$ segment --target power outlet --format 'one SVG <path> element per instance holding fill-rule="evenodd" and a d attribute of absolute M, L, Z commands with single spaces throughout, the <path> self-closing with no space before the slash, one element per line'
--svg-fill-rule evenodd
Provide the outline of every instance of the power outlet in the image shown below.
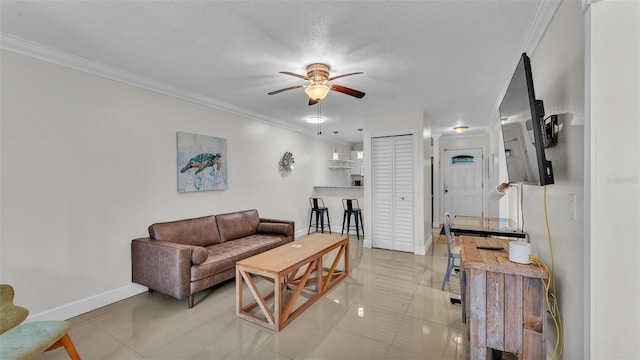
<path fill-rule="evenodd" d="M 573 220 L 576 220 L 576 195 L 574 194 L 569 194 L 569 218 Z"/>

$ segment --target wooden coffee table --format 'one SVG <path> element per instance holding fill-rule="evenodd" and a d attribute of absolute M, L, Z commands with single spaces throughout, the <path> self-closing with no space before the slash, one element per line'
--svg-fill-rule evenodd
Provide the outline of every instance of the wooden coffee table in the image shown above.
<path fill-rule="evenodd" d="M 349 239 L 345 236 L 315 233 L 304 238 L 240 261 L 236 263 L 236 315 L 242 318 L 278 332 L 349 274 Z M 265 279 L 274 285 L 266 295 L 261 292 L 254 280 L 258 277 Z M 254 301 L 247 305 L 243 304 L 244 282 L 252 295 Z M 337 269 L 342 259 L 344 269 Z M 331 266 L 327 268 L 322 266 L 325 261 Z"/>

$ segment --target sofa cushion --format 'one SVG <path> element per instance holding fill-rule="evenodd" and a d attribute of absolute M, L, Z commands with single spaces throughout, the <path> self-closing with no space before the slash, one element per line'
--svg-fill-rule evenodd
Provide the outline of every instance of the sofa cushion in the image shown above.
<path fill-rule="evenodd" d="M 209 255 L 209 253 L 207 249 L 202 247 L 193 247 L 192 250 L 191 255 L 191 259 L 192 263 L 198 265 L 203 263 L 208 259 Z"/>
<path fill-rule="evenodd" d="M 217 221 L 215 216 L 210 216 L 160 223 L 152 224 L 148 229 L 150 238 L 157 240 L 166 241 L 187 245 L 202 246 L 208 246 L 221 243 L 220 237 L 217 227 Z"/>
<path fill-rule="evenodd" d="M 271 235 L 262 235 L 258 234 L 233 241 L 225 242 L 221 244 L 208 247 L 209 255 L 208 259 L 200 265 L 195 265 L 191 267 L 191 281 L 197 281 L 224 271 L 235 268 L 236 262 L 284 244 L 290 241 L 290 238 Z"/>
<path fill-rule="evenodd" d="M 223 242 L 234 240 L 255 234 L 260 220 L 257 209 L 224 214 L 216 215 L 216 219 L 218 226 L 220 239 Z"/>

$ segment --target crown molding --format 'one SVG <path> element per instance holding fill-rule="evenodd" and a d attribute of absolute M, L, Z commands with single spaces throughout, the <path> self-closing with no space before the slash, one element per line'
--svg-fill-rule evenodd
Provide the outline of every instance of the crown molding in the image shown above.
<path fill-rule="evenodd" d="M 582 8 L 584 13 L 585 13 L 590 9 L 591 5 L 595 4 L 596 3 L 603 2 L 606 0 L 582 0 Z"/>
<path fill-rule="evenodd" d="M 543 0 L 538 3 L 532 22 L 529 27 L 522 46 L 522 51 L 531 54 L 535 51 L 545 32 L 561 3 L 561 0 Z"/>
<path fill-rule="evenodd" d="M 9 51 L 50 63 L 62 66 L 93 75 L 151 91 L 197 104 L 219 110 L 292 131 L 305 132 L 300 129 L 292 128 L 290 124 L 262 116 L 200 94 L 192 92 L 113 67 L 85 58 L 52 48 L 8 34 L 0 32 L 0 49 Z"/>
<path fill-rule="evenodd" d="M 74 55 L 14 36 L 8 34 L 0 33 L 0 48 L 43 61 L 66 67 L 108 79 L 160 93 L 184 99 L 192 99 L 199 103 L 208 104 L 217 107 L 224 107 L 218 103 L 200 96 L 194 94 L 190 94 L 183 90 L 131 73 L 89 59 Z"/>
<path fill-rule="evenodd" d="M 539 2 L 530 25 L 525 36 L 520 53 L 514 55 L 513 65 L 517 64 L 521 56 L 522 52 L 526 52 L 530 56 L 532 55 L 539 44 L 547 28 L 551 22 L 562 1 L 560 0 L 543 0 Z M 500 93 L 494 105 L 495 116 L 499 119 L 499 107 L 507 89 L 508 83 Z"/>

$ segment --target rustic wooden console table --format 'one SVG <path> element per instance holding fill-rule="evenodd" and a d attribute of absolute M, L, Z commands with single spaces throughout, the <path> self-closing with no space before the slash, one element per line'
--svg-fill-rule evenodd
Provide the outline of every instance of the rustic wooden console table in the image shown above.
<path fill-rule="evenodd" d="M 544 280 L 548 279 L 548 272 L 534 264 L 524 265 L 509 261 L 509 240 L 468 236 L 460 236 L 462 272 L 461 281 L 463 312 L 463 320 L 466 324 L 466 332 L 468 343 L 468 358 L 486 360 L 487 348 L 517 353 L 521 359 L 545 359 L 545 345 L 544 332 L 546 320 L 545 291 Z M 490 250 L 485 248 L 501 247 L 503 250 Z"/>

